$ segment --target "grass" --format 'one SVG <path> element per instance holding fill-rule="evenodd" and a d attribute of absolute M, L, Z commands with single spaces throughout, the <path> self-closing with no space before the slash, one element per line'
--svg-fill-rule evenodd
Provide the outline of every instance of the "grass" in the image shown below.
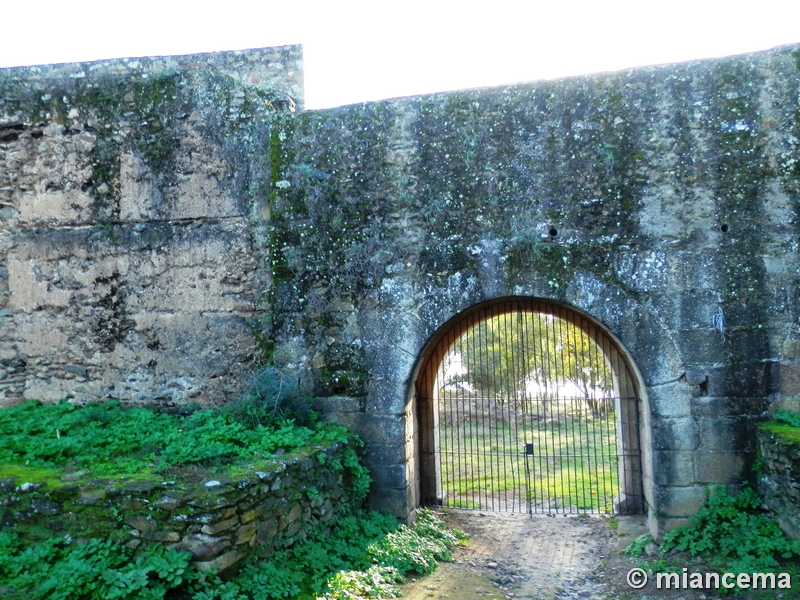
<path fill-rule="evenodd" d="M 466 418 L 445 418 L 440 421 L 440 447 L 442 482 L 447 506 L 469 508 L 518 510 L 526 512 L 612 512 L 614 499 L 619 490 L 618 459 L 615 416 L 612 411 L 601 417 L 593 417 L 589 414 L 563 410 L 557 420 L 538 419 L 534 412 L 520 415 L 506 423 L 490 413 Z"/>

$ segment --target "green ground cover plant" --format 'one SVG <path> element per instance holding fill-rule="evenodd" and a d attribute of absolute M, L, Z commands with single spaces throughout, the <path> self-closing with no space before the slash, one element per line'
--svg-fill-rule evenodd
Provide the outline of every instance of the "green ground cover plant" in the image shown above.
<path fill-rule="evenodd" d="M 136 554 L 121 543 L 97 539 L 81 542 L 56 537 L 31 545 L 7 531 L 0 532 L 0 596 L 12 599 L 84 600 L 182 598 L 196 600 L 310 600 L 316 598 L 327 600 L 396 598 L 400 595 L 397 586 L 408 572 L 423 574 L 432 573 L 438 561 L 452 560 L 451 547 L 464 542 L 464 533 L 448 530 L 443 521 L 427 510 L 421 510 L 413 530 L 401 525 L 391 515 L 369 511 L 357 511 L 337 523 L 332 529 L 309 532 L 307 539 L 294 547 L 277 552 L 265 560 L 251 559 L 232 580 L 223 581 L 214 574 L 200 573 L 190 565 L 191 553 L 167 549 L 162 544 L 152 544 L 147 552 Z"/>
<path fill-rule="evenodd" d="M 253 563 L 244 568 L 237 578 L 225 586 L 226 593 L 234 590 L 249 600 L 270 600 L 282 598 L 341 600 L 353 598 L 398 598 L 397 583 L 402 582 L 406 573 L 428 574 L 434 571 L 438 561 L 452 561 L 451 548 L 464 540 L 466 536 L 462 532 L 448 530 L 443 521 L 427 510 L 420 510 L 414 529 L 399 525 L 395 518 L 383 513 L 363 511 L 341 520 L 331 531 L 310 536 L 308 540 L 292 549 L 278 552 L 267 561 Z"/>
<path fill-rule="evenodd" d="M 348 507 L 349 514 L 327 528 L 306 528 L 303 541 L 260 560 L 254 551 L 233 579 L 223 581 L 214 573 L 202 573 L 192 566 L 190 553 L 167 548 L 158 542 L 136 552 L 117 539 L 75 539 L 62 534 L 32 541 L 10 526 L 0 529 L 0 597 L 12 599 L 132 599 L 241 600 L 394 598 L 399 594 L 397 586 L 407 572 L 430 573 L 439 561 L 451 559 L 450 549 L 464 539 L 463 534 L 447 530 L 443 522 L 427 510 L 420 511 L 415 528 L 406 528 L 390 515 L 360 509 L 371 479 L 353 448 L 342 456 L 333 459 L 322 453 L 315 455 L 318 461 L 336 460 L 350 472 L 353 500 Z M 60 485 L 65 471 L 84 471 L 97 477 L 140 477 L 195 465 L 233 469 L 260 457 L 320 444 L 352 441 L 354 436 L 341 426 L 319 423 L 312 413 L 306 413 L 302 427 L 291 418 L 292 413 L 275 403 L 264 402 L 262 409 L 255 394 L 246 401 L 223 410 L 195 410 L 183 415 L 169 415 L 142 408 L 125 408 L 114 402 L 77 407 L 64 402 L 52 405 L 29 402 L 0 411 L 0 477 L 21 476 L 27 481 L 45 481 L 51 488 Z M 311 487 L 306 494 L 320 493 Z"/>
<path fill-rule="evenodd" d="M 679 528 L 665 534 L 661 547 L 662 552 L 668 552 L 672 550 L 689 552 L 693 556 L 706 556 L 711 558 L 715 564 L 727 571 L 736 573 L 773 572 L 781 569 L 787 560 L 800 557 L 800 542 L 788 539 L 783 533 L 775 520 L 761 511 L 762 501 L 756 492 L 747 487 L 736 495 L 730 495 L 724 487 L 717 487 L 709 497 L 705 506 L 692 517 L 692 525 Z"/>
<path fill-rule="evenodd" d="M 53 537 L 43 542 L 31 545 L 18 538 L 14 533 L 3 531 L 0 535 L 0 596 L 11 599 L 36 598 L 55 600 L 65 600 L 89 598 L 105 599 L 164 598 L 171 591 L 199 580 L 200 574 L 190 566 L 191 553 L 165 549 L 163 545 L 154 545 L 134 558 L 133 551 L 122 544 L 108 540 L 92 539 L 84 543 L 76 543 L 64 538 Z"/>
<path fill-rule="evenodd" d="M 725 487 L 719 486 L 711 490 L 705 506 L 691 518 L 692 524 L 676 529 L 665 534 L 660 547 L 661 558 L 641 566 L 657 572 L 680 572 L 680 568 L 673 566 L 678 560 L 674 555 L 682 552 L 698 558 L 720 573 L 773 573 L 786 572 L 794 575 L 798 573 L 798 560 L 800 556 L 800 541 L 789 540 L 781 530 L 776 520 L 765 514 L 761 508 L 762 500 L 754 490 L 746 487 L 736 495 L 729 494 Z M 648 535 L 634 541 L 624 552 L 633 557 L 639 556 L 652 540 Z M 719 590 L 724 593 L 729 590 Z"/>
<path fill-rule="evenodd" d="M 31 401 L 0 411 L 0 477 L 19 476 L 41 479 L 57 486 L 57 475 L 63 470 L 84 470 L 93 476 L 144 476 L 181 466 L 198 465 L 213 467 L 270 455 L 279 450 L 289 452 L 296 449 L 336 441 L 350 435 L 338 425 L 315 423 L 300 427 L 291 419 L 280 418 L 245 426 L 235 415 L 213 410 L 197 410 L 186 416 L 164 414 L 144 408 L 123 408 L 115 401 L 78 407 L 65 402 L 45 406 Z"/>
<path fill-rule="evenodd" d="M 782 409 L 777 411 L 775 416 L 775 420 L 789 425 L 796 428 L 800 428 L 800 413 L 798 413 Z"/>

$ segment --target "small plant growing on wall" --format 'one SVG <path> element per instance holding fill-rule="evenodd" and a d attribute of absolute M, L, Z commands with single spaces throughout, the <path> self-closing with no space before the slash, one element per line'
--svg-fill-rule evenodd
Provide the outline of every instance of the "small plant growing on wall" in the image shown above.
<path fill-rule="evenodd" d="M 247 388 L 240 398 L 224 407 L 223 411 L 229 414 L 238 421 L 247 426 L 263 425 L 277 421 L 286 417 L 288 404 L 297 399 L 298 391 L 296 378 L 285 373 L 273 365 L 268 365 L 253 375 Z"/>

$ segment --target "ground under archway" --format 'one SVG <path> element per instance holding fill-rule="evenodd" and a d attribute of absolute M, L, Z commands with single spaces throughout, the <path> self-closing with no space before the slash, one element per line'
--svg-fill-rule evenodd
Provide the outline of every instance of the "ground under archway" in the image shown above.
<path fill-rule="evenodd" d="M 598 323 L 570 306 L 548 300 L 514 297 L 485 302 L 461 313 L 446 323 L 426 346 L 414 385 L 419 426 L 420 494 L 422 504 L 528 513 L 600 512 L 637 513 L 644 511 L 639 434 L 639 383 L 634 370 L 618 341 Z"/>

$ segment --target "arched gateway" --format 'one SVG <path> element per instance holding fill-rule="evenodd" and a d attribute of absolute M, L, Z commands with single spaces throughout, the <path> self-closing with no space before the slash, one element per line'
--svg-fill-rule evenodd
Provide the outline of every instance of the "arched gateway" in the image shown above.
<path fill-rule="evenodd" d="M 414 385 L 419 431 L 419 494 L 422 504 L 531 513 L 593 512 L 640 513 L 644 510 L 639 423 L 640 385 L 635 370 L 615 337 L 594 320 L 571 307 L 554 301 L 522 297 L 512 297 L 481 303 L 457 315 L 440 328 L 423 351 Z"/>

